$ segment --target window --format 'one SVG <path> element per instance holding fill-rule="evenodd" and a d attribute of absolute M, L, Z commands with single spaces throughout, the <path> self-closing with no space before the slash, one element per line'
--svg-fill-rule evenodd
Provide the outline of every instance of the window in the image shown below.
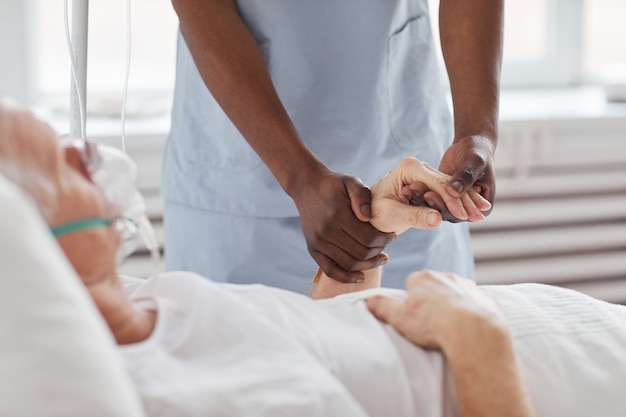
<path fill-rule="evenodd" d="M 626 11 L 626 3 L 622 0 L 505 0 L 505 26 L 502 83 L 503 87 L 560 86 L 576 85 L 582 83 L 599 83 L 619 77 L 622 82 L 626 82 L 626 51 L 623 41 L 626 37 L 626 26 L 623 22 Z M 429 0 L 436 38 L 438 38 L 437 17 L 439 0 Z"/>
<path fill-rule="evenodd" d="M 582 0 L 506 0 L 505 5 L 505 25 L 502 82 L 503 86 L 563 86 L 579 83 L 581 76 L 580 68 L 581 40 L 581 8 Z"/>
<path fill-rule="evenodd" d="M 626 16 L 626 2 L 622 0 L 587 0 L 584 5 L 583 16 L 583 69 L 587 81 L 594 82 L 602 82 L 606 81 L 626 83 L 626 26 L 625 22 Z"/>
<path fill-rule="evenodd" d="M 67 109 L 69 101 L 70 81 L 70 61 L 65 34 L 64 13 L 64 0 L 4 0 L 0 10 L 0 28 L 5 23 L 14 25 L 10 33 L 2 33 L 4 39 L 0 43 L 3 59 L 26 62 L 24 66 L 36 69 L 20 76 L 17 66 L 9 75 L 0 73 L 5 78 L 0 84 L 0 88 L 9 83 L 8 78 L 23 83 L 22 89 L 14 89 L 18 98 L 31 104 L 44 102 L 56 109 Z M 127 116 L 132 117 L 133 113 L 148 113 L 162 110 L 164 102 L 169 102 L 174 82 L 177 17 L 169 1 L 141 0 L 130 0 L 131 14 L 131 60 Z M 88 66 L 87 70 L 88 112 L 100 114 L 119 114 L 126 70 L 127 0 L 90 0 L 89 5 L 88 36 Z M 72 0 L 67 0 L 70 28 Z M 11 48 L 17 34 L 19 44 Z M 9 49 L 28 51 L 23 53 L 17 53 Z"/>
<path fill-rule="evenodd" d="M 626 49 L 623 45 L 626 29 L 623 19 L 626 14 L 626 0 L 505 0 L 505 37 L 502 80 L 503 87 L 551 86 L 568 86 L 583 83 L 598 83 L 618 77 L 626 83 Z M 65 38 L 63 0 L 1 0 L 0 5 L 0 55 L 9 65 L 0 65 L 0 91 L 12 95 L 29 104 L 45 101 L 60 109 L 67 108 L 70 80 L 69 60 Z M 151 112 L 152 106 L 163 108 L 153 97 L 162 97 L 169 103 L 174 82 L 177 18 L 169 0 L 130 0 L 132 13 L 132 53 L 129 86 L 129 112 Z M 114 113 L 119 104 L 125 74 L 126 56 L 126 0 L 90 0 L 88 71 L 88 110 Z M 434 18 L 433 25 L 438 38 L 437 18 L 438 0 L 429 0 Z"/>

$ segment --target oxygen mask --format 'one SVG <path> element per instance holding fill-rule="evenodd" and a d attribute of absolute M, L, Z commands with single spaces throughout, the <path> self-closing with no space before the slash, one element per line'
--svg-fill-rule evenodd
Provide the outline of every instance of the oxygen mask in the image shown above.
<path fill-rule="evenodd" d="M 138 171 L 136 163 L 124 152 L 111 146 L 96 144 L 78 139 L 70 139 L 62 143 L 66 146 L 71 146 L 79 150 L 85 166 L 94 182 L 101 192 L 106 205 L 107 212 L 110 217 L 102 219 L 86 219 L 53 228 L 53 235 L 58 236 L 86 228 L 113 225 L 121 236 L 121 243 L 118 255 L 118 264 L 136 250 L 142 242 L 150 253 L 154 263 L 158 266 L 160 259 L 159 245 L 153 228 L 147 216 L 145 201 L 137 189 Z"/>

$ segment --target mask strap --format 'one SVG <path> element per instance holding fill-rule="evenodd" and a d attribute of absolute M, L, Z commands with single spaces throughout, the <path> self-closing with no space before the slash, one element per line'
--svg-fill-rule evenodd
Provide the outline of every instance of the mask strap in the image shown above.
<path fill-rule="evenodd" d="M 50 228 L 52 235 L 57 238 L 61 236 L 69 234 L 90 228 L 105 227 L 111 226 L 116 219 L 104 218 L 89 218 L 62 224 L 61 225 Z"/>

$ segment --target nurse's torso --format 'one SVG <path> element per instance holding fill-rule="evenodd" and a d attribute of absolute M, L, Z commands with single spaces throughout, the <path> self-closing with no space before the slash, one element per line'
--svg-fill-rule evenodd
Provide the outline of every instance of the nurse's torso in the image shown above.
<path fill-rule="evenodd" d="M 265 1 L 241 0 L 238 4 L 242 18 L 261 48 L 276 90 L 306 145 L 332 169 L 358 177 L 368 184 L 375 182 L 406 156 L 413 155 L 436 166 L 443 152 L 452 138 L 449 110 L 440 80 L 426 0 L 315 0 L 269 0 Z M 282 190 L 270 172 L 231 123 L 204 85 L 183 40 L 179 38 L 176 88 L 170 137 L 164 158 L 162 187 L 165 198 L 204 209 L 242 215 L 279 217 L 298 215 L 295 205 Z"/>

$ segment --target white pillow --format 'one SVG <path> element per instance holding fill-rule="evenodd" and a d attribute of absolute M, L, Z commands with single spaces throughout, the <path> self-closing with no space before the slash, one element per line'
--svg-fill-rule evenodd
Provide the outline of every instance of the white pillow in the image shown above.
<path fill-rule="evenodd" d="M 123 366 L 111 334 L 85 289 L 49 232 L 47 227 L 31 201 L 15 186 L 0 174 L 0 416 L 77 417 L 144 416 L 140 401 Z"/>

